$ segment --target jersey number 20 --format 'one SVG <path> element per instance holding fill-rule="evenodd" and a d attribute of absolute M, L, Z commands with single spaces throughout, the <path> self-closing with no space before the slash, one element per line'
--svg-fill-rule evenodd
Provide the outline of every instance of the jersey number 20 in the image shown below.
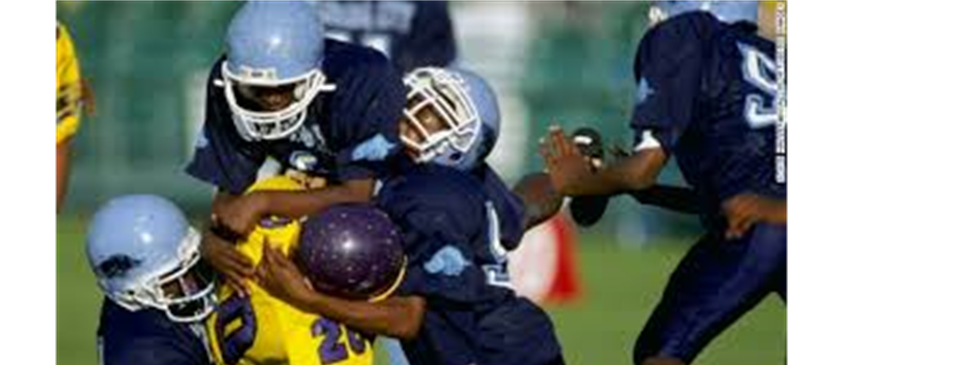
<path fill-rule="evenodd" d="M 237 364 L 249 349 L 253 346 L 257 331 L 257 323 L 254 311 L 249 297 L 242 297 L 238 295 L 232 295 L 221 303 L 217 309 L 218 315 L 215 326 L 216 336 L 223 360 L 227 364 Z M 314 337 L 323 336 L 317 351 L 322 364 L 330 365 L 335 364 L 348 358 L 347 346 L 356 354 L 363 354 L 366 350 L 366 343 L 361 335 L 334 321 L 324 318 L 319 318 L 313 324 L 311 332 Z M 237 320 L 241 321 L 239 327 L 228 334 L 226 328 Z M 340 338 L 344 330 L 346 334 L 346 345 Z"/>

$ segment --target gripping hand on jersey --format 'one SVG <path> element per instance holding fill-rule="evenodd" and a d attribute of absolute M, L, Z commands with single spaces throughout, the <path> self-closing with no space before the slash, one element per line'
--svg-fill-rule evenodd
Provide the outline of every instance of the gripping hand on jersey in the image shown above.
<path fill-rule="evenodd" d="M 262 288 L 275 297 L 296 307 L 302 307 L 304 302 L 313 294 L 313 290 L 306 278 L 291 260 L 267 243 L 263 246 L 263 257 L 256 270 L 256 276 L 257 282 Z"/>
<path fill-rule="evenodd" d="M 253 265 L 249 258 L 236 249 L 231 242 L 228 241 L 226 237 L 222 237 L 213 230 L 209 230 L 204 235 L 200 245 L 201 255 L 204 260 L 208 263 L 220 274 L 227 284 L 234 288 L 240 296 L 248 294 L 245 282 L 245 279 L 252 276 L 254 272 Z"/>

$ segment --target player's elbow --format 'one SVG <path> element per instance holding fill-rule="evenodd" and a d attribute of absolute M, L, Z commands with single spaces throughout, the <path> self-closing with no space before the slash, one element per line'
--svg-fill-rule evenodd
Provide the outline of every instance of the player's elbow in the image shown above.
<path fill-rule="evenodd" d="M 620 174 L 615 174 L 622 190 L 631 191 L 642 190 L 650 187 L 654 185 L 661 170 L 666 162 L 666 154 L 661 148 L 653 148 L 649 149 L 645 149 L 625 159 L 619 164 L 614 171 Z"/>
<path fill-rule="evenodd" d="M 403 316 L 400 316 L 399 320 L 394 328 L 394 332 L 392 336 L 399 339 L 408 341 L 416 338 L 422 325 L 426 309 L 426 301 L 420 297 L 412 297 L 404 303 L 405 308 Z"/>

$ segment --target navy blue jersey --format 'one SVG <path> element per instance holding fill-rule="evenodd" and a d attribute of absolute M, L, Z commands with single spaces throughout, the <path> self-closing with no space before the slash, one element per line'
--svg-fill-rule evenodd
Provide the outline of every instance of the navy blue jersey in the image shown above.
<path fill-rule="evenodd" d="M 476 175 L 433 164 L 422 164 L 413 168 L 385 183 L 377 196 L 377 204 L 388 213 L 403 233 L 404 249 L 408 257 L 406 277 L 398 290 L 398 295 L 418 295 L 427 299 L 427 311 L 418 338 L 403 344 L 406 354 L 413 364 L 545 364 L 560 358 L 560 349 L 548 316 L 538 307 L 526 299 L 518 297 L 510 287 L 506 254 L 500 241 L 501 231 L 499 222 L 506 220 L 522 221 L 523 217 L 510 210 L 501 212 L 486 193 L 484 183 Z"/>
<path fill-rule="evenodd" d="M 367 48 L 328 39 L 325 45 L 325 57 L 322 69 L 329 83 L 336 85 L 336 91 L 319 93 L 309 106 L 303 126 L 288 138 L 275 141 L 248 141 L 243 139 L 235 127 L 223 87 L 221 72 L 222 59 L 215 63 L 208 80 L 206 115 L 202 133 L 198 140 L 193 159 L 186 169 L 189 174 L 235 194 L 240 194 L 255 181 L 258 170 L 269 155 L 286 167 L 337 181 L 383 177 L 386 169 L 385 164 L 402 149 L 398 134 L 398 125 L 405 102 L 405 90 L 400 76 L 383 55 Z"/>
<path fill-rule="evenodd" d="M 101 311 L 99 328 L 97 333 L 100 350 L 100 363 L 106 365 L 209 365 L 213 362 L 208 352 L 203 323 L 188 324 L 173 322 L 161 311 L 150 309 L 144 309 L 134 312 L 129 311 L 117 305 L 108 299 L 104 299 Z"/>
<path fill-rule="evenodd" d="M 499 224 L 500 240 L 505 247 L 512 248 L 518 247 L 525 232 L 524 222 L 526 213 L 523 200 L 511 190 L 493 168 L 485 163 L 473 170 L 474 175 L 483 183 L 484 192 L 498 213 L 500 220 Z"/>
<path fill-rule="evenodd" d="M 638 146 L 651 135 L 669 155 L 675 157 L 685 179 L 696 191 L 707 217 L 714 216 L 723 200 L 744 191 L 786 198 L 786 186 L 775 181 L 776 148 L 775 67 L 773 61 L 774 43 L 757 36 L 755 26 L 745 23 L 725 24 L 706 12 L 695 12 L 671 18 L 651 29 L 641 41 L 635 58 L 635 72 L 637 92 L 632 123 Z"/>
<path fill-rule="evenodd" d="M 481 182 L 483 192 L 496 210 L 499 221 L 500 242 L 508 249 L 514 249 L 519 245 L 525 233 L 525 222 L 526 208 L 521 197 L 515 194 L 494 169 L 484 162 L 470 171 L 473 177 Z M 387 176 L 394 176 L 406 173 L 406 170 L 420 168 L 418 164 L 409 159 L 405 154 L 391 164 L 391 171 Z"/>
<path fill-rule="evenodd" d="M 417 68 L 427 66 L 446 67 L 456 59 L 457 53 L 456 42 L 447 2 L 443 1 L 321 1 L 316 3 L 325 23 L 327 37 L 363 45 L 376 49 L 386 54 L 401 71 L 405 73 Z"/>

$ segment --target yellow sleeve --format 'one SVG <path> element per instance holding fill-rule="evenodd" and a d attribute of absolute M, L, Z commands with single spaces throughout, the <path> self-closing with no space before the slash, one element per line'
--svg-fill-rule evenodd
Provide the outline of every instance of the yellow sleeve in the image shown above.
<path fill-rule="evenodd" d="M 79 64 L 74 49 L 72 39 L 66 28 L 58 22 L 57 27 L 57 145 L 75 134 L 80 124 L 80 115 L 82 92 Z"/>

